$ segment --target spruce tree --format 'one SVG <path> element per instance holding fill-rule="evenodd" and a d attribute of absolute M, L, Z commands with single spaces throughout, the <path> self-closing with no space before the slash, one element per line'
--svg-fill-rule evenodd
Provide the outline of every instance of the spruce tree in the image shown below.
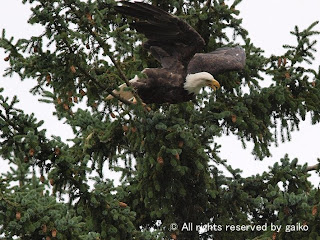
<path fill-rule="evenodd" d="M 8 53 L 3 59 L 8 62 L 7 77 L 17 72 L 21 79 L 31 78 L 35 80 L 31 93 L 42 97 L 41 101 L 55 105 L 55 116 L 73 128 L 74 136 L 71 142 L 63 142 L 59 137 L 49 136 L 41 127 L 44 122 L 16 108 L 17 97 L 10 99 L 0 93 L 1 110 L 0 115 L 1 136 L 0 153 L 4 162 L 16 166 L 0 178 L 0 234 L 5 239 L 69 239 L 101 239 L 105 240 L 156 239 L 320 239 L 319 190 L 308 181 L 309 171 L 319 170 L 318 166 L 298 165 L 298 159 L 291 159 L 286 155 L 265 173 L 243 178 L 239 169 L 235 169 L 219 156 L 219 147 L 215 139 L 226 134 L 235 134 L 243 143 L 254 142 L 253 154 L 259 161 L 271 155 L 270 145 L 288 137 L 310 113 L 313 125 L 320 121 L 320 69 L 311 69 L 305 63 L 313 63 L 316 41 L 311 38 L 320 33 L 314 30 L 317 21 L 304 30 L 296 28 L 290 33 L 297 39 L 294 46 L 285 45 L 282 56 L 264 56 L 263 51 L 252 43 L 242 23 L 237 6 L 241 1 L 205 0 L 147 1 L 184 19 L 199 32 L 206 42 L 206 53 L 221 47 L 241 45 L 245 50 L 247 57 L 245 69 L 241 72 L 220 73 L 217 77 L 223 87 L 215 93 L 205 91 L 192 102 L 144 106 L 141 102 L 135 104 L 120 98 L 109 101 L 104 100 L 119 84 L 126 82 L 147 67 L 159 67 L 159 63 L 139 44 L 145 38 L 128 27 L 131 20 L 116 13 L 114 7 L 117 3 L 113 0 L 82 1 L 78 0 L 22 0 L 33 4 L 32 13 L 28 23 L 44 25 L 44 34 L 27 39 L 16 40 L 3 30 L 0 45 Z M 111 172 L 121 172 L 120 184 L 115 184 L 110 177 Z M 259 82 L 265 78 L 271 79 L 270 87 L 261 87 Z M 224 166 L 229 175 L 220 171 L 220 166 Z M 271 227 L 281 227 L 280 232 Z M 233 37 L 228 36 L 231 29 Z M 188 228 L 192 222 L 193 229 Z"/>

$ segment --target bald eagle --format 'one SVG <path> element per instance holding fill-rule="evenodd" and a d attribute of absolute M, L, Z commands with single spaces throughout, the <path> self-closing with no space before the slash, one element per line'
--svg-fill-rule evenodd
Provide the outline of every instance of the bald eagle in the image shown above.
<path fill-rule="evenodd" d="M 133 2 L 121 1 L 121 5 L 115 7 L 116 11 L 121 14 L 133 17 L 135 21 L 130 25 L 138 32 L 144 34 L 147 40 L 143 45 L 161 65 L 161 68 L 147 68 L 142 71 L 145 77 L 136 77 L 129 81 L 131 85 L 144 103 L 177 103 L 189 101 L 198 93 L 202 87 L 209 86 L 215 90 L 221 87 L 219 83 L 213 76 L 223 72 L 243 69 L 245 64 L 245 52 L 241 47 L 225 48 L 221 48 L 209 53 L 198 53 L 205 47 L 205 42 L 198 32 L 182 19 L 170 14 L 155 6 L 140 2 Z M 125 91 L 126 84 L 122 84 L 114 93 L 127 100 L 133 99 L 133 94 L 129 91 Z M 107 99 L 113 98 L 110 94 Z"/>

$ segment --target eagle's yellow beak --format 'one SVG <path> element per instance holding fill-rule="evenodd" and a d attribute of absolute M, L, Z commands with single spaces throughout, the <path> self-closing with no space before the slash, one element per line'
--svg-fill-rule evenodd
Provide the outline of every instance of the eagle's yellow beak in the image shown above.
<path fill-rule="evenodd" d="M 207 85 L 210 87 L 214 90 L 216 90 L 220 88 L 220 85 L 218 81 L 214 79 Z"/>

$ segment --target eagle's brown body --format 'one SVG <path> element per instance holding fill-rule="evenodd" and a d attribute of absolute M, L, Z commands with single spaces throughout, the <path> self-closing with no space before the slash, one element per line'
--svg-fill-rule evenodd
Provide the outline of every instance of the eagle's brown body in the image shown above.
<path fill-rule="evenodd" d="M 148 40 L 143 45 L 161 64 L 162 68 L 149 68 L 142 70 L 146 77 L 137 79 L 130 82 L 141 98 L 146 103 L 176 103 L 188 101 L 192 99 L 195 92 L 185 90 L 185 83 L 187 75 L 202 72 L 207 72 L 214 76 L 220 72 L 243 69 L 245 62 L 245 53 L 241 47 L 219 49 L 210 53 L 199 53 L 206 44 L 200 34 L 187 23 L 174 15 L 168 13 L 157 7 L 141 2 L 132 2 L 122 1 L 120 6 L 116 7 L 117 12 L 133 17 L 136 20 L 130 25 L 140 33 L 144 34 Z"/>
<path fill-rule="evenodd" d="M 184 89 L 185 76 L 181 74 L 171 72 L 170 70 L 164 69 L 155 69 L 151 68 L 149 69 L 145 69 L 144 74 L 148 77 L 142 78 L 135 82 L 131 83 L 131 84 L 136 90 L 138 94 L 145 103 L 178 103 L 188 101 L 193 98 L 193 94 L 189 94 L 187 90 Z"/>

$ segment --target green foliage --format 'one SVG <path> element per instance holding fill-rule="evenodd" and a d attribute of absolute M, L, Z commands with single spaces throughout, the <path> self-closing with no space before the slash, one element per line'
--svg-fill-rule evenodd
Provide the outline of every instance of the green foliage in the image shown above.
<path fill-rule="evenodd" d="M 267 172 L 246 178 L 241 176 L 241 170 L 235 169 L 219 156 L 219 147 L 215 139 L 225 134 L 236 134 L 244 145 L 249 141 L 254 143 L 253 155 L 261 160 L 270 155 L 270 145 L 286 139 L 290 140 L 290 133 L 310 113 L 313 125 L 320 121 L 320 69 L 307 68 L 313 61 L 316 41 L 311 39 L 320 32 L 314 31 L 317 21 L 301 32 L 297 27 L 290 33 L 298 40 L 294 46 L 285 45 L 282 56 L 263 56 L 263 50 L 255 46 L 248 37 L 248 32 L 242 27 L 237 6 L 241 1 L 237 0 L 229 4 L 221 0 L 149 1 L 184 19 L 202 35 L 207 44 L 205 51 L 209 52 L 223 46 L 241 45 L 247 53 L 246 68 L 241 72 L 223 73 L 216 77 L 222 85 L 221 90 L 210 94 L 205 91 L 195 101 L 173 105 L 151 105 L 146 107 L 119 99 L 106 102 L 105 97 L 120 84 L 127 81 L 146 67 L 159 67 L 158 63 L 138 44 L 145 38 L 128 27 L 132 19 L 124 19 L 114 11 L 115 1 L 111 0 L 100 1 L 58 0 L 53 1 L 23 0 L 33 4 L 32 13 L 28 23 L 43 25 L 43 34 L 27 39 L 8 38 L 3 30 L 0 45 L 7 53 L 8 68 L 5 75 L 10 76 L 17 72 L 22 80 L 29 78 L 36 79 L 31 93 L 42 96 L 41 102 L 55 105 L 57 118 L 72 126 L 74 137 L 71 143 L 65 143 L 58 137 L 48 137 L 45 130 L 41 130 L 42 122 L 16 108 L 17 96 L 10 100 L 0 92 L 0 156 L 13 168 L 7 173 L 0 176 L 0 234 L 7 239 L 127 239 L 255 239 L 316 239 L 320 237 L 319 224 L 319 190 L 313 187 L 308 180 L 310 168 L 299 165 L 297 159 L 290 160 L 287 154 Z M 207 231 L 183 231 L 182 226 L 186 223 L 201 226 L 220 226 L 221 230 L 208 227 Z M 235 226 L 267 226 L 265 231 L 249 230 L 243 231 L 226 229 Z M 115 172 L 121 173 L 120 183 L 115 186 L 109 175 Z M 259 87 L 265 75 L 272 81 L 270 87 Z M 222 173 L 219 167 L 225 167 L 229 174 Z M 271 228 L 275 225 L 282 229 L 278 232 Z M 86 104 L 87 108 L 82 110 L 80 103 Z M 178 225 L 179 229 L 173 229 L 173 223 Z M 309 231 L 302 231 L 303 227 L 307 226 Z M 233 38 L 229 34 L 231 29 Z"/>

